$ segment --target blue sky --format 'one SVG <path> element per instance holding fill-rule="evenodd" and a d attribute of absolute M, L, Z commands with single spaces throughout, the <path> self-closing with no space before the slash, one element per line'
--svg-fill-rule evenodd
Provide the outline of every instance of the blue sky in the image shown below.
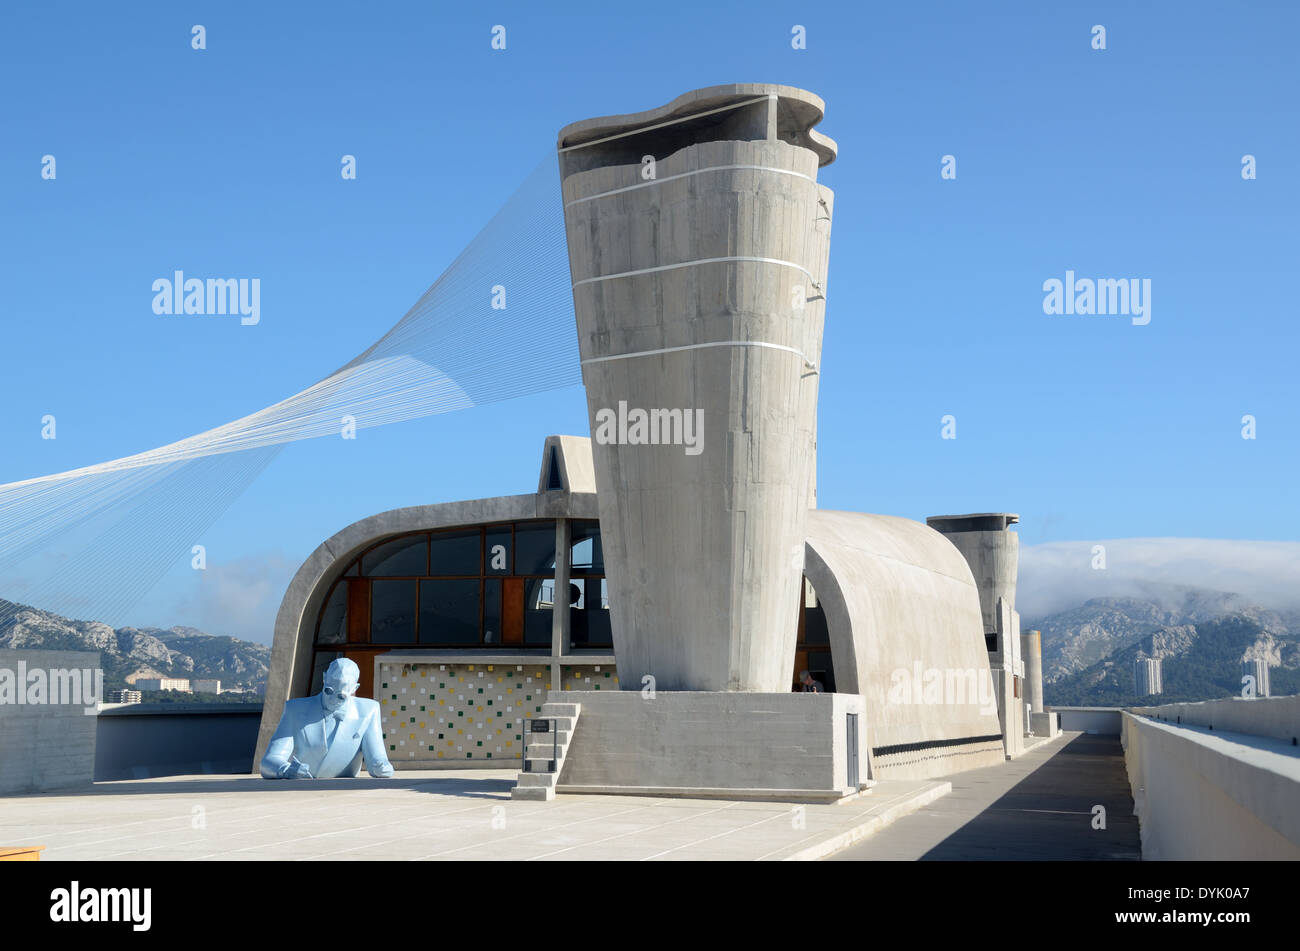
<path fill-rule="evenodd" d="M 819 505 L 916 517 L 949 512 L 1017 510 L 1024 545 L 1140 536 L 1300 541 L 1296 275 L 1300 201 L 1300 72 L 1294 53 L 1300 10 L 1292 3 L 773 4 L 378 4 L 140 3 L 127 8 L 60 3 L 6 7 L 0 15 L 0 307 L 5 355 L 0 387 L 0 483 L 84 465 L 165 444 L 276 402 L 346 362 L 397 321 L 553 145 L 558 128 L 579 118 L 652 108 L 692 88 L 740 80 L 807 87 L 828 102 L 821 130 L 839 143 L 839 159 L 821 177 L 836 193 L 820 400 Z M 582 389 L 571 388 L 363 432 L 356 444 L 330 439 L 291 445 L 203 538 L 212 568 L 201 581 L 182 563 L 132 613 L 132 624 L 187 624 L 264 640 L 289 574 L 319 542 L 354 520 L 396 506 L 531 491 L 546 434 L 588 432 Z M 262 279 L 261 324 L 160 318 L 152 312 L 150 282 L 179 268 L 195 275 L 253 275 Z M 1044 315 L 1042 283 L 1071 269 L 1081 276 L 1151 280 L 1151 321 Z M 40 418 L 56 414 L 59 439 L 40 439 Z M 357 156 L 357 181 L 340 179 L 341 155 Z M 207 50 L 190 49 L 191 25 L 207 27 Z M 507 26 L 507 50 L 490 49 L 492 25 Z M 941 156 L 956 156 L 957 180 L 940 179 Z M 42 155 L 57 157 L 57 180 L 41 180 Z M 1242 155 L 1256 156 L 1258 180 L 1241 179 Z M 1241 439 L 1241 416 L 1257 417 L 1258 439 Z M 957 417 L 957 440 L 939 438 L 944 414 Z M 791 49 L 792 25 L 807 27 L 807 50 Z M 1107 50 L 1091 49 L 1092 25 L 1107 27 Z"/>

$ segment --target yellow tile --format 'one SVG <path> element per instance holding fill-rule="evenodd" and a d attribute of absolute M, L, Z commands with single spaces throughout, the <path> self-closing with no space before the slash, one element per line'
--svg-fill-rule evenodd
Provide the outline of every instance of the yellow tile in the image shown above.
<path fill-rule="evenodd" d="M 463 734 L 463 729 L 459 729 L 458 727 L 457 732 L 459 734 Z"/>
<path fill-rule="evenodd" d="M 468 669 L 469 671 L 473 671 L 476 667 L 473 665 L 468 665 Z"/>
<path fill-rule="evenodd" d="M 488 665 L 486 670 L 490 672 L 493 671 L 494 669 L 493 665 Z"/>

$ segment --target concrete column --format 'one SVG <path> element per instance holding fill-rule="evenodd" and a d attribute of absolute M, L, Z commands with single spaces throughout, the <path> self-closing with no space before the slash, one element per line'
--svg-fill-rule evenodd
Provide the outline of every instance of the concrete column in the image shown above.
<path fill-rule="evenodd" d="M 561 663 L 559 658 L 570 651 L 571 616 L 569 605 L 571 522 L 566 518 L 557 518 L 555 522 L 556 528 L 555 602 L 553 610 L 551 675 L 552 690 L 563 690 Z"/>
<path fill-rule="evenodd" d="M 816 182 L 817 169 L 835 158 L 835 144 L 811 130 L 824 112 L 818 97 L 790 87 L 747 84 L 696 90 L 654 111 L 578 122 L 560 131 L 559 146 L 570 263 L 589 414 L 616 655 L 623 689 L 640 689 L 642 675 L 652 674 L 659 690 L 787 692 L 793 676 L 795 628 L 815 446 L 816 400 L 832 195 Z M 684 422 L 693 423 L 694 445 L 685 440 Z"/>
<path fill-rule="evenodd" d="M 1024 659 L 1027 697 L 1034 713 L 1044 713 L 1042 666 L 1041 632 L 1036 629 L 1022 634 L 1022 654 Z"/>

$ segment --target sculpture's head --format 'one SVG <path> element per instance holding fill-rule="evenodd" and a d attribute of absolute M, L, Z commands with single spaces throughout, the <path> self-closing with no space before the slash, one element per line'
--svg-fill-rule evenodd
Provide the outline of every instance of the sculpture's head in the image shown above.
<path fill-rule="evenodd" d="M 360 672 L 356 662 L 346 658 L 337 658 L 329 666 L 323 677 L 322 703 L 327 710 L 334 711 L 356 692 L 359 682 Z"/>

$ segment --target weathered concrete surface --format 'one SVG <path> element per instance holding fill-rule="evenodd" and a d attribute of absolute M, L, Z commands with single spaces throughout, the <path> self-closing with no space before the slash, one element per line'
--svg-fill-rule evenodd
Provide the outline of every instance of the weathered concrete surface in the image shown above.
<path fill-rule="evenodd" d="M 891 516 L 819 510 L 809 512 L 806 572 L 825 611 L 838 689 L 863 696 L 867 711 L 866 730 L 872 753 L 872 778 L 924 778 L 1002 762 L 1004 755 L 990 668 L 982 632 L 979 597 L 971 571 L 959 552 L 939 533 L 918 522 Z M 932 670 L 943 688 L 938 699 L 922 690 Z"/>
<path fill-rule="evenodd" d="M 1030 724 L 1031 731 L 1035 737 L 1056 738 L 1061 732 L 1059 713 L 1052 712 L 1036 713 L 1031 713 Z"/>
<path fill-rule="evenodd" d="M 1038 744 L 1016 760 L 951 776 L 952 792 L 861 843 L 832 856 L 837 860 L 1053 860 L 1136 861 L 1140 856 L 1137 821 L 1124 770 L 1122 752 L 1116 738 L 1072 734 Z M 1094 828 L 1094 807 L 1101 804 L 1106 810 L 1106 829 Z"/>
<path fill-rule="evenodd" d="M 581 704 L 582 709 L 557 788 L 561 791 L 628 793 L 647 789 L 661 795 L 698 795 L 801 800 L 839 798 L 858 791 L 846 780 L 846 714 L 859 714 L 859 779 L 865 782 L 866 746 L 862 728 L 863 698 L 846 693 L 655 692 L 653 696 L 625 691 L 552 691 L 548 702 Z"/>
<path fill-rule="evenodd" d="M 832 195 L 816 182 L 817 169 L 834 158 L 834 145 L 810 129 L 822 117 L 823 103 L 809 93 L 781 86 L 736 85 L 695 91 L 651 112 L 578 122 L 560 132 L 560 161 L 577 324 L 588 402 L 615 643 L 625 688 L 635 688 L 644 674 L 654 675 L 661 690 L 780 692 L 792 681 L 794 645 L 807 504 L 813 485 L 817 376 L 808 366 L 819 362 Z M 601 443 L 598 415 L 623 405 L 633 410 L 680 410 L 702 413 L 700 452 L 688 454 L 682 445 Z M 740 102 L 750 104 L 702 119 L 589 145 L 600 139 Z M 655 159 L 653 178 L 643 176 L 645 155 Z"/>
<path fill-rule="evenodd" d="M 93 686 L 94 672 L 100 670 L 99 652 L 0 649 L 0 689 L 6 690 L 4 702 L 0 702 L 0 794 L 56 789 L 91 783 L 95 767 L 97 719 L 92 702 L 90 715 L 85 715 L 86 705 L 78 699 L 87 696 L 81 685 L 85 672 L 90 671 Z M 33 682 L 26 677 L 42 671 L 44 703 L 17 703 L 17 691 L 21 690 L 25 701 L 36 696 L 28 691 Z M 50 689 L 51 672 L 77 672 L 75 687 L 67 677 L 54 676 L 58 681 L 58 698 Z M 64 699 L 69 687 L 79 702 L 51 704 L 52 699 Z"/>
<path fill-rule="evenodd" d="M 1129 712 L 1136 715 L 1149 716 L 1171 723 L 1212 727 L 1214 731 L 1228 731 L 1251 735 L 1277 738 L 1289 743 L 1300 737 L 1300 695 L 1293 696 L 1258 698 L 1250 700 L 1238 697 L 1198 702 L 1176 703 L 1130 708 Z"/>
<path fill-rule="evenodd" d="M 1300 860 L 1300 751 L 1287 741 L 1192 726 L 1178 726 L 1124 713 L 1122 741 L 1135 807 L 1141 826 L 1142 856 L 1147 860 Z"/>

